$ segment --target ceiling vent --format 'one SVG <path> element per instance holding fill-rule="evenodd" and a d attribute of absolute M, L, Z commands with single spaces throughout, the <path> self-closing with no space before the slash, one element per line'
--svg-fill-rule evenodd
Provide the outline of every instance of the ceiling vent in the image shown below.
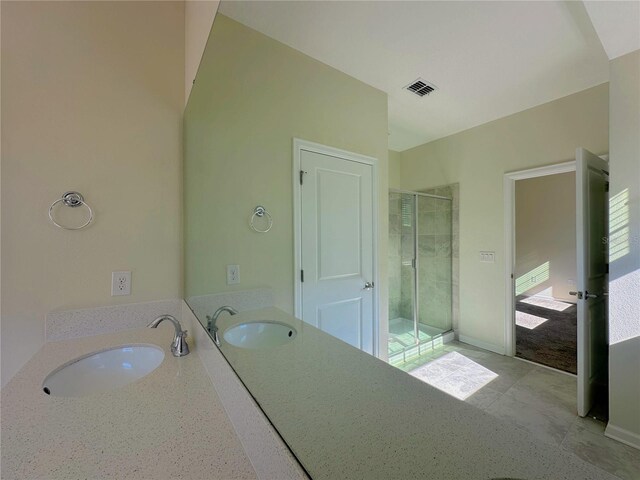
<path fill-rule="evenodd" d="M 413 82 L 405 87 L 405 89 L 421 97 L 428 95 L 438 88 L 434 85 L 421 78 L 419 78 Z"/>

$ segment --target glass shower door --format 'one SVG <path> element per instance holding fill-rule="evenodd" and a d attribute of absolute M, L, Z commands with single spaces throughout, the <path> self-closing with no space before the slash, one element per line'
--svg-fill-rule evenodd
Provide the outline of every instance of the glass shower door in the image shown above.
<path fill-rule="evenodd" d="M 414 264 L 416 253 L 416 223 L 415 196 L 410 194 L 390 192 L 389 219 L 390 234 L 389 239 L 389 358 L 402 354 L 406 349 L 416 344 L 415 335 L 416 316 L 415 312 L 416 296 Z"/>
<path fill-rule="evenodd" d="M 418 328 L 426 336 L 434 338 L 452 329 L 452 235 L 451 226 L 452 204 L 451 199 L 420 195 L 417 200 L 418 206 L 417 256 Z"/>
<path fill-rule="evenodd" d="M 424 353 L 443 341 L 443 334 L 452 329 L 452 203 L 451 198 L 415 192 L 390 192 L 389 202 L 389 363 L 405 362 L 408 358 Z"/>

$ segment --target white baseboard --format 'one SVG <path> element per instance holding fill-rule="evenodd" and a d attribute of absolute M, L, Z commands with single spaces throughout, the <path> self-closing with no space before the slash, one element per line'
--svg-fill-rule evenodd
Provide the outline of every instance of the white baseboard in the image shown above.
<path fill-rule="evenodd" d="M 472 337 L 467 336 L 459 334 L 458 337 L 459 341 L 474 346 L 487 350 L 488 350 L 501 355 L 505 355 L 505 351 L 504 346 L 501 346 L 479 340 Z"/>
<path fill-rule="evenodd" d="M 640 450 L 640 436 L 636 433 L 630 431 L 616 426 L 609 423 L 605 430 L 605 436 L 611 438 L 627 445 L 635 448 Z"/>

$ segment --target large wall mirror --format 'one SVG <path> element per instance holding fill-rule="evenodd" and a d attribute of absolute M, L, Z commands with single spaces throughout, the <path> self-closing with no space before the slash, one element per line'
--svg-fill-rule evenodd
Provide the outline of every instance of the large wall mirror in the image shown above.
<path fill-rule="evenodd" d="M 377 216 L 378 230 L 386 232 L 387 204 L 387 98 L 386 94 L 250 28 L 231 17 L 241 15 L 244 8 L 252 8 L 252 2 L 222 2 L 209 39 L 185 113 L 184 140 L 185 255 L 184 259 L 185 297 L 201 322 L 205 323 L 217 303 L 208 297 L 267 288 L 273 305 L 290 314 L 295 312 L 294 232 L 293 139 L 302 139 L 375 159 L 378 177 L 373 185 L 373 194 L 379 197 Z M 264 206 L 274 222 L 268 233 L 259 233 L 251 228 L 250 220 L 257 206 Z M 378 258 L 386 258 L 386 234 L 376 238 Z M 269 227 L 269 217 L 254 216 L 254 225 L 261 231 Z M 228 281 L 228 265 L 238 265 L 238 273 L 239 283 Z M 384 269 L 387 262 L 380 262 L 379 268 Z"/>
<path fill-rule="evenodd" d="M 341 344 L 324 344 L 314 336 L 325 333 L 298 322 L 296 342 L 286 348 L 258 349 L 238 348 L 227 332 L 242 315 L 253 320 L 275 320 L 296 314 L 296 236 L 294 176 L 294 143 L 318 145 L 351 155 L 357 168 L 369 170 L 369 183 L 363 186 L 358 171 L 317 180 L 320 191 L 326 183 L 322 206 L 345 215 L 363 198 L 371 203 L 371 216 L 362 220 L 369 225 L 369 243 L 377 248 L 367 253 L 369 262 L 376 265 L 375 276 L 358 278 L 357 282 L 371 281 L 380 293 L 387 291 L 385 276 L 387 247 L 388 203 L 388 144 L 387 95 L 246 25 L 238 20 L 250 8 L 284 8 L 277 2 L 221 2 L 185 112 L 184 127 L 184 280 L 186 301 L 239 376 L 306 469 L 315 479 L 332 473 L 321 466 L 327 454 L 318 445 L 331 447 L 334 428 L 326 430 L 327 439 L 308 440 L 308 409 L 320 405 L 318 397 L 331 392 L 310 376 L 308 369 L 341 358 Z M 369 336 L 345 332 L 343 340 L 376 355 L 380 343 L 386 344 L 385 332 L 379 332 L 377 323 Z M 343 218 L 343 225 L 333 226 L 325 240 L 346 252 L 344 231 L 360 232 L 360 227 Z M 335 277 L 360 267 L 361 260 L 346 259 L 322 266 L 336 272 Z M 375 296 L 357 283 L 357 290 L 370 297 L 371 316 L 379 308 L 383 318 L 387 310 L 385 295 Z M 334 377 L 332 387 L 348 393 L 352 387 L 352 379 L 345 375 L 344 384 Z M 346 351 L 349 363 L 358 365 L 360 351 Z M 242 314 L 235 318 L 218 309 L 226 304 Z M 268 215 L 253 215 L 257 206 L 264 206 Z M 352 302 L 342 302 L 346 310 L 360 307 Z M 215 311 L 220 315 L 215 322 L 216 333 L 210 329 Z M 330 321 L 323 328 L 331 334 Z M 333 411 L 331 402 L 321 406 Z M 266 319 L 264 307 L 272 307 Z M 253 319 L 251 311 L 263 312 Z"/>

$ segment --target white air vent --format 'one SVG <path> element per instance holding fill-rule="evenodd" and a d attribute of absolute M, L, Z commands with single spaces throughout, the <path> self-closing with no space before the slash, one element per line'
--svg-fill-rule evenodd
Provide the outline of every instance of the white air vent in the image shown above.
<path fill-rule="evenodd" d="M 437 87 L 431 83 L 421 78 L 419 78 L 413 82 L 405 87 L 405 89 L 421 97 L 428 95 L 437 89 Z"/>

